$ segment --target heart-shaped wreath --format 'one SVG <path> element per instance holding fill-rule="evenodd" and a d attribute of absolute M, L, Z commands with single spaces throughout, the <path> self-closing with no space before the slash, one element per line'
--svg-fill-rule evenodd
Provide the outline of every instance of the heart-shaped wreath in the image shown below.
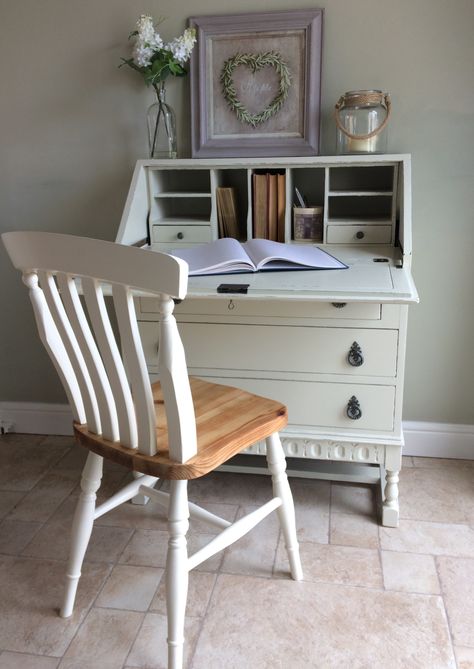
<path fill-rule="evenodd" d="M 220 77 L 223 93 L 228 105 L 240 121 L 254 127 L 266 121 L 278 112 L 287 98 L 291 82 L 290 70 L 278 52 L 270 51 L 256 54 L 243 54 L 239 53 L 225 61 Z M 256 114 L 251 114 L 238 98 L 233 81 L 234 70 L 241 65 L 248 67 L 253 73 L 267 66 L 273 67 L 280 77 L 277 95 L 266 108 Z"/>

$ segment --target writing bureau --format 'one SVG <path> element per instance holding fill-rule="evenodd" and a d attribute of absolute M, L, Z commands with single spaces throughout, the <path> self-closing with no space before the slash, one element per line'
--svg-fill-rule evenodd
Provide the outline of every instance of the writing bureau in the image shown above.
<path fill-rule="evenodd" d="M 398 480 L 403 442 L 402 408 L 408 304 L 419 301 L 411 274 L 412 245 L 411 228 L 411 176 L 409 155 L 373 155 L 367 156 L 238 159 L 142 160 L 136 165 L 117 237 L 119 243 L 146 245 L 164 251 L 211 241 L 218 238 L 217 187 L 235 188 L 242 239 L 253 237 L 253 174 L 273 171 L 284 175 L 284 233 L 286 242 L 295 243 L 293 236 L 292 212 L 295 186 L 305 195 L 308 205 L 325 207 L 321 238 L 316 244 L 350 266 L 348 270 L 275 272 L 249 274 L 190 277 L 188 297 L 174 308 L 186 349 L 189 373 L 236 386 L 283 401 L 289 408 L 289 425 L 281 436 L 289 460 L 289 473 L 314 477 L 314 461 L 318 461 L 318 475 L 345 480 L 348 462 L 358 481 L 381 481 L 381 522 L 388 526 L 398 526 Z M 147 297 L 136 298 L 141 332 L 150 375 L 157 373 L 157 304 Z M 265 444 L 256 444 L 234 465 L 244 471 L 258 471 Z M 249 283 L 246 294 L 219 294 L 216 287 L 221 283 Z M 339 473 L 327 470 L 341 462 Z"/>

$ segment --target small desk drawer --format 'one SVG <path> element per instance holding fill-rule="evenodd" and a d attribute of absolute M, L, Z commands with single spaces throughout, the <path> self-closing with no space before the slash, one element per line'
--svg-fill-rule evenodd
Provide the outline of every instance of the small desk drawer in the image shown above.
<path fill-rule="evenodd" d="M 260 317 L 322 319 L 381 320 L 381 305 L 374 303 L 338 303 L 307 301 L 287 301 L 283 303 L 278 301 L 270 301 L 266 302 L 242 299 L 232 296 L 227 296 L 221 299 L 186 299 L 175 307 L 175 315 L 179 319 L 187 315 L 205 316 Z M 158 301 L 152 298 L 140 298 L 140 308 L 142 313 L 158 313 Z"/>
<path fill-rule="evenodd" d="M 158 243 L 173 243 L 176 245 L 190 243 L 202 243 L 211 241 L 211 231 L 210 226 L 202 225 L 154 225 L 152 228 L 152 241 Z"/>
<path fill-rule="evenodd" d="M 327 243 L 335 243 L 350 244 L 354 243 L 367 244 L 374 243 L 387 244 L 391 242 L 392 227 L 388 225 L 329 225 L 327 228 Z"/>
<path fill-rule="evenodd" d="M 274 380 L 210 377 L 209 380 L 243 389 L 282 402 L 288 407 L 289 425 L 294 426 L 356 430 L 393 431 L 394 421 L 395 386 L 331 383 L 320 383 Z M 347 414 L 349 404 L 354 396 L 362 415 L 357 419 L 350 419 Z"/>
<path fill-rule="evenodd" d="M 398 331 L 383 329 L 341 328 L 320 328 L 283 326 L 279 327 L 196 323 L 179 323 L 179 330 L 185 347 L 188 366 L 201 369 L 217 369 L 298 373 L 396 377 L 397 364 Z"/>

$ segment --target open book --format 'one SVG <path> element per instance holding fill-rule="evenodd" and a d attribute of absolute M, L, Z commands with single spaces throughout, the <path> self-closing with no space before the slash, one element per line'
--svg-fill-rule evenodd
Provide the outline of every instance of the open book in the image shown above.
<path fill-rule="evenodd" d="M 246 272 L 254 272 L 266 270 L 337 269 L 347 269 L 347 266 L 329 254 L 317 247 L 304 245 L 288 244 L 262 239 L 253 239 L 243 243 L 231 238 L 222 238 L 210 243 L 198 245 L 191 248 L 173 250 L 170 254 L 184 260 L 189 264 L 189 276 Z"/>

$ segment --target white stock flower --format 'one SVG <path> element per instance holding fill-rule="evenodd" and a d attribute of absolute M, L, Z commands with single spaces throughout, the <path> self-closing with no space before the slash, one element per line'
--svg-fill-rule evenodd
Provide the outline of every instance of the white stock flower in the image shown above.
<path fill-rule="evenodd" d="M 145 46 L 141 43 L 137 43 L 134 48 L 132 54 L 135 64 L 141 67 L 148 67 L 151 63 L 151 58 L 154 52 L 152 48 Z"/>
<path fill-rule="evenodd" d="M 195 43 L 196 43 L 195 30 L 191 28 L 185 30 L 183 35 L 172 40 L 165 48 L 171 52 L 176 60 L 182 65 L 188 60 Z"/>
<path fill-rule="evenodd" d="M 141 15 L 138 20 L 136 26 L 137 24 L 138 36 L 138 40 L 142 42 L 149 42 L 152 40 L 155 33 L 153 21 L 152 17 L 148 15 Z"/>

